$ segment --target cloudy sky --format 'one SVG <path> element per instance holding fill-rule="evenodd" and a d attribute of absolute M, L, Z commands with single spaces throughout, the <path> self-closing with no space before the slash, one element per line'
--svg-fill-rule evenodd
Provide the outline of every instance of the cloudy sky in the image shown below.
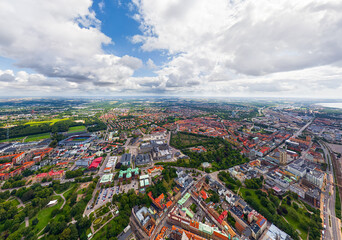
<path fill-rule="evenodd" d="M 342 0 L 256 0 L 101 0 L 97 1 L 85 0 L 0 0 L 0 96 L 113 96 L 136 95 L 221 96 L 229 97 L 240 96 L 301 97 L 342 98 Z"/>

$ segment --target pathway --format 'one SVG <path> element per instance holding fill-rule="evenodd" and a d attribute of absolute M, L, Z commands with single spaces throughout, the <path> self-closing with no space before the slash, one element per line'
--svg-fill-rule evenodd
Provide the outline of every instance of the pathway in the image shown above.
<path fill-rule="evenodd" d="M 67 190 L 60 194 L 57 194 L 54 190 L 54 194 L 61 197 L 63 199 L 63 203 L 60 208 L 60 210 L 63 208 L 66 202 L 66 200 L 64 196 L 63 195 L 65 192 L 69 190 L 68 188 Z"/>
<path fill-rule="evenodd" d="M 287 223 L 291 225 L 286 219 L 283 215 L 282 217 Z M 299 233 L 297 234 L 301 234 L 301 233 L 297 228 L 296 231 Z"/>
<path fill-rule="evenodd" d="M 93 226 L 91 224 L 91 229 L 93 233 L 93 235 L 94 235 L 106 225 L 117 216 L 115 215 L 111 212 L 113 216 L 99 228 L 94 232 L 93 230 L 94 230 Z"/>
<path fill-rule="evenodd" d="M 24 209 L 25 205 L 20 198 L 15 196 L 15 197 L 19 202 L 19 206 L 18 204 L 17 208 L 23 207 Z"/>

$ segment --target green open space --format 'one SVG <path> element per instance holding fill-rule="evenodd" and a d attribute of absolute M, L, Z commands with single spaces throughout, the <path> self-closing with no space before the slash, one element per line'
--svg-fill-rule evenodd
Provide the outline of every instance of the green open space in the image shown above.
<path fill-rule="evenodd" d="M 68 133 L 79 132 L 86 130 L 86 127 L 84 126 L 72 126 L 74 127 L 70 127 L 68 131 Z"/>
<path fill-rule="evenodd" d="M 235 179 L 231 177 L 229 173 L 225 171 L 222 171 L 218 173 L 218 177 L 220 181 L 226 185 L 226 187 L 236 193 L 238 189 L 242 186 L 242 183 L 238 180 Z"/>
<path fill-rule="evenodd" d="M 16 141 L 22 141 L 25 137 L 25 141 L 24 139 L 24 142 L 39 141 L 38 140 L 50 138 L 50 133 L 43 133 L 41 134 L 30 135 L 26 137 L 26 139 L 25 136 L 12 138 L 0 140 L 0 142 L 5 142 L 9 141 L 7 142 Z"/>
<path fill-rule="evenodd" d="M 77 142 L 85 141 L 89 138 L 85 137 L 83 138 L 75 138 L 71 140 Z"/>
<path fill-rule="evenodd" d="M 52 196 L 53 200 L 58 200 L 58 202 L 56 205 L 49 207 L 47 207 L 38 212 L 37 217 L 37 218 L 39 221 L 37 225 L 35 226 L 34 230 L 37 232 L 41 231 L 49 222 L 51 219 L 51 214 L 54 209 L 59 209 L 62 205 L 64 201 L 60 196 Z M 30 224 L 32 224 L 32 220 L 30 220 Z"/>
<path fill-rule="evenodd" d="M 230 143 L 225 140 L 221 138 L 215 137 L 210 137 L 197 134 L 187 133 L 183 132 L 179 132 L 176 134 L 172 134 L 170 144 L 176 148 L 180 149 L 184 154 L 188 156 L 190 160 L 182 159 L 178 159 L 177 162 L 159 163 L 156 164 L 163 165 L 196 168 L 207 172 L 225 169 L 227 169 L 231 167 L 249 161 L 246 157 L 242 156 L 238 150 L 233 148 Z M 195 146 L 202 146 L 208 151 L 200 153 L 191 151 L 189 148 Z M 203 162 L 207 162 L 211 163 L 211 168 L 204 169 L 201 165 Z"/>
<path fill-rule="evenodd" d="M 241 187 L 240 190 L 240 194 L 245 200 L 251 206 L 278 227 L 290 235 L 294 239 L 310 239 L 317 240 L 321 238 L 322 223 L 319 209 L 316 209 L 301 201 L 296 194 L 289 193 L 289 192 L 284 195 L 279 197 L 275 196 L 272 190 L 266 193 L 260 190 L 252 189 L 248 189 Z"/>
<path fill-rule="evenodd" d="M 128 224 L 129 222 L 129 216 L 119 215 L 113 219 L 106 225 L 103 227 L 94 235 L 92 239 L 96 240 L 109 239 L 116 237 L 117 235 L 121 233 Z M 99 227 L 110 219 L 111 216 L 109 214 L 108 218 L 103 218 L 100 224 L 96 225 Z"/>
<path fill-rule="evenodd" d="M 17 206 L 20 204 L 18 200 L 15 198 L 14 198 L 10 201 L 12 205 L 16 207 Z"/>
<path fill-rule="evenodd" d="M 309 228 L 310 217 L 311 215 L 308 216 L 305 214 L 307 211 L 302 205 L 301 202 L 293 201 L 292 200 L 292 205 L 288 205 L 287 205 L 284 200 L 281 205 L 281 206 L 286 208 L 288 213 L 283 217 L 291 224 L 292 228 L 293 227 L 298 231 L 301 233 L 299 234 L 302 239 L 307 239 L 308 232 Z M 295 209 L 293 206 L 295 204 L 297 204 L 297 206 L 301 206 Z"/>
<path fill-rule="evenodd" d="M 212 138 L 206 136 L 195 134 L 187 133 L 183 132 L 179 132 L 175 134 L 172 134 L 171 138 L 170 145 L 174 146 L 174 147 L 179 149 L 183 149 L 191 147 L 195 147 L 201 145 L 208 145 L 208 143 L 212 142 Z"/>
<path fill-rule="evenodd" d="M 50 138 L 50 133 L 42 133 L 44 134 L 40 134 L 32 135 L 28 136 L 24 141 L 25 142 L 37 141 L 39 140 L 46 139 Z"/>
<path fill-rule="evenodd" d="M 56 122 L 68 120 L 70 118 L 65 118 L 61 119 L 54 119 L 42 121 L 31 121 L 24 124 L 27 125 L 32 125 L 30 126 L 35 125 L 45 124 L 47 123 L 51 125 L 55 124 Z"/>
<path fill-rule="evenodd" d="M 13 137 L 15 138 L 4 139 L 0 140 L 0 144 L 2 142 L 4 142 L 19 141 L 24 139 L 26 137 Z"/>

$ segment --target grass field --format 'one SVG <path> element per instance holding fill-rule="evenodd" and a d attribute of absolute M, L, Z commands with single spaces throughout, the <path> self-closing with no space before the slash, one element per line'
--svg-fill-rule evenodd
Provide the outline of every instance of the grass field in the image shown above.
<path fill-rule="evenodd" d="M 240 190 L 240 192 L 244 199 L 245 197 L 246 199 L 246 191 L 247 191 L 251 194 L 250 196 L 253 200 L 255 202 L 259 202 L 259 199 L 257 195 L 256 195 L 254 190 L 252 190 L 241 187 Z"/>
<path fill-rule="evenodd" d="M 301 207 L 296 210 L 291 206 L 288 206 L 283 200 L 282 206 L 287 208 L 288 214 L 284 216 L 285 218 L 291 225 L 292 226 L 300 232 L 300 234 L 299 234 L 301 238 L 307 240 L 308 230 L 303 229 L 301 224 L 299 220 L 309 222 L 310 220 L 310 218 L 305 215 L 306 210 L 300 202 L 294 201 Z"/>
<path fill-rule="evenodd" d="M 187 133 L 179 132 L 176 134 L 172 134 L 170 144 L 171 145 L 179 149 L 184 149 L 190 147 L 202 145 L 209 143 L 213 140 L 212 139 L 206 136 L 196 135 Z"/>
<path fill-rule="evenodd" d="M 16 207 L 17 206 L 20 204 L 18 200 L 15 198 L 14 198 L 10 201 L 12 205 Z"/>
<path fill-rule="evenodd" d="M 42 134 L 38 134 L 27 136 L 27 138 L 23 141 L 25 142 L 29 142 L 36 141 L 44 139 L 50 138 L 50 133 L 44 133 Z M 17 137 L 15 138 L 9 138 L 8 140 L 6 139 L 0 140 L 0 144 L 2 142 L 21 141 L 26 137 Z"/>
<path fill-rule="evenodd" d="M 18 137 L 14 138 L 9 138 L 8 140 L 6 139 L 0 140 L 0 143 L 3 142 L 18 141 L 22 140 L 24 137 Z"/>
<path fill-rule="evenodd" d="M 287 213 L 282 215 L 281 220 L 289 223 L 299 234 L 300 238 L 304 240 L 308 239 L 308 233 L 311 219 L 312 215 L 308 215 L 308 211 L 302 202 L 298 200 L 294 199 L 291 200 L 291 205 L 287 205 L 285 197 L 281 202 L 278 198 L 272 200 L 275 206 L 279 206 L 279 203 L 282 208 L 286 208 Z M 268 208 L 261 201 L 256 193 L 256 190 L 240 188 L 240 192 L 244 199 L 247 197 L 246 191 L 248 191 L 248 198 L 252 199 L 252 201 L 258 204 L 262 208 Z M 296 209 L 293 204 L 297 204 L 298 208 Z M 267 196 L 267 200 L 272 201 L 268 198 Z"/>
<path fill-rule="evenodd" d="M 74 193 L 77 187 L 77 184 L 75 183 L 71 183 L 70 187 L 68 189 L 64 190 L 63 190 L 63 196 L 66 198 L 68 198 L 68 195 L 73 193 L 73 191 Z M 62 192 L 58 191 L 57 191 L 55 192 L 59 194 L 62 193 Z"/>
<path fill-rule="evenodd" d="M 70 118 L 64 118 L 62 119 L 55 119 L 43 121 L 34 121 L 25 123 L 25 125 L 37 125 L 41 124 L 48 123 L 51 125 L 52 125 L 57 122 L 67 120 Z"/>
<path fill-rule="evenodd" d="M 23 141 L 26 142 L 36 141 L 40 140 L 50 138 L 50 133 L 44 133 L 42 134 L 31 135 L 29 136 Z"/>
<path fill-rule="evenodd" d="M 35 226 L 34 231 L 38 232 L 42 230 L 49 222 L 51 218 L 51 213 L 54 209 L 58 209 L 62 206 L 63 202 L 63 199 L 59 196 L 53 196 L 53 199 L 57 199 L 58 201 L 58 203 L 56 205 L 42 209 L 37 215 L 37 217 L 39 221 L 37 225 Z M 32 218 L 30 221 L 30 226 L 32 223 Z"/>
<path fill-rule="evenodd" d="M 68 133 L 70 133 L 83 131 L 87 128 L 84 126 L 73 126 L 75 127 L 70 127 L 68 131 Z"/>

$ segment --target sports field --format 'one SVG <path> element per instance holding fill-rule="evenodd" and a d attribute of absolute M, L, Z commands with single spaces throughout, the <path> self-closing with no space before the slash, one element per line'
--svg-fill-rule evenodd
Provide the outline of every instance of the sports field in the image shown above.
<path fill-rule="evenodd" d="M 68 131 L 68 133 L 79 132 L 83 131 L 87 128 L 84 126 L 73 126 L 75 127 L 70 127 Z"/>

